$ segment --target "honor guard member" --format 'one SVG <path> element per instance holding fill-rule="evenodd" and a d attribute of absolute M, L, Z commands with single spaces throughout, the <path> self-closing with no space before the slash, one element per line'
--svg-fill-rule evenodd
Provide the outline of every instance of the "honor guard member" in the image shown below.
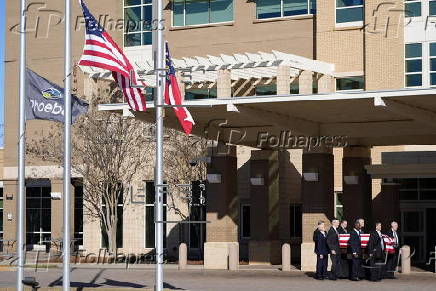
<path fill-rule="evenodd" d="M 330 255 L 332 266 L 330 278 L 332 280 L 337 280 L 341 275 L 341 251 L 339 241 L 339 234 L 338 230 L 339 224 L 339 220 L 335 219 L 332 220 L 332 225 L 329 230 L 327 234 L 327 244 L 330 251 Z"/>
<path fill-rule="evenodd" d="M 361 248 L 360 228 L 360 224 L 358 220 L 355 221 L 354 229 L 350 232 L 349 247 L 349 253 L 350 253 L 352 257 L 350 277 L 350 280 L 355 281 L 360 281 L 359 276 L 361 268 L 362 249 Z"/>
<path fill-rule="evenodd" d="M 395 273 L 398 262 L 399 253 L 400 247 L 400 239 L 398 233 L 398 224 L 396 221 L 392 221 L 394 222 L 391 222 L 391 228 L 387 231 L 386 235 L 394 239 L 394 245 L 393 245 L 395 252 L 394 254 L 388 254 L 385 277 L 388 279 L 395 279 Z"/>
<path fill-rule="evenodd" d="M 327 242 L 327 235 L 325 229 L 325 225 L 324 221 L 318 221 L 318 230 L 315 235 L 315 252 L 317 256 L 317 260 L 316 271 L 315 279 L 322 280 L 327 278 L 328 253 L 329 253 Z"/>
<path fill-rule="evenodd" d="M 381 231 L 382 225 L 379 221 L 375 225 L 375 230 L 370 233 L 370 237 L 368 242 L 368 246 L 367 246 L 370 264 L 370 280 L 374 282 L 380 281 L 382 278 L 382 268 L 384 260 L 385 246 Z"/>

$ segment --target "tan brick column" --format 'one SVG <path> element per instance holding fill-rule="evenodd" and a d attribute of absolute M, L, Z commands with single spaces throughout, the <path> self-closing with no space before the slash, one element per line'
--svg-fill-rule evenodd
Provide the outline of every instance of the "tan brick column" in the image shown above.
<path fill-rule="evenodd" d="M 306 71 L 302 71 L 299 76 L 299 94 L 306 94 L 304 95 L 312 94 L 313 92 L 313 73 L 314 72 L 305 70 Z"/>
<path fill-rule="evenodd" d="M 354 146 L 344 147 L 343 154 L 343 161 L 342 165 L 343 179 L 343 198 L 344 216 L 349 222 L 350 227 L 356 218 L 364 218 L 369 224 L 365 226 L 365 230 L 368 231 L 372 224 L 372 213 L 371 209 L 372 199 L 372 188 L 371 177 L 366 173 L 365 166 L 371 164 L 371 151 L 369 147 Z"/>
<path fill-rule="evenodd" d="M 55 192 L 60 193 L 62 198 L 58 200 L 52 199 L 51 204 L 51 235 L 52 239 L 62 239 L 63 235 L 63 196 L 64 198 L 63 191 L 63 179 L 58 179 L 54 178 L 56 179 L 51 179 L 51 192 Z M 71 238 L 75 237 L 74 236 L 74 188 L 71 184 L 71 206 L 70 210 L 71 214 L 70 219 L 71 224 L 70 225 Z"/>
<path fill-rule="evenodd" d="M 231 98 L 232 96 L 231 70 L 219 70 L 217 73 L 217 98 Z"/>
<path fill-rule="evenodd" d="M 206 225 L 206 242 L 204 245 L 204 267 L 207 269 L 228 269 L 228 250 L 230 244 L 238 244 L 239 203 L 237 193 L 237 166 L 236 147 L 232 146 L 228 148 L 225 146 L 218 148 L 211 148 L 211 162 L 207 167 L 207 173 L 221 175 L 221 183 L 213 183 L 209 182 L 207 185 L 207 194 L 206 219 L 211 222 Z"/>
<path fill-rule="evenodd" d="M 303 152 L 303 167 L 302 189 L 303 211 L 303 239 L 301 247 L 301 267 L 303 271 L 314 271 L 316 264 L 316 257 L 314 253 L 313 233 L 317 226 L 318 220 L 325 220 L 328 226 L 328 220 L 332 218 L 334 213 L 334 157 L 331 149 L 318 149 L 317 151 Z"/>
<path fill-rule="evenodd" d="M 277 67 L 277 77 L 276 81 L 277 91 L 277 95 L 289 95 L 290 93 L 290 81 L 291 83 L 290 74 L 290 66 L 282 65 Z"/>
<path fill-rule="evenodd" d="M 17 206 L 18 184 L 18 180 L 6 180 L 3 185 L 4 185 L 3 193 L 4 197 L 3 204 L 4 202 L 3 209 L 3 228 L 4 234 L 3 236 L 4 240 L 16 240 L 16 234 L 17 212 Z M 6 243 L 4 243 L 4 251 L 8 250 L 8 252 L 16 252 L 16 244 L 14 244 L 14 248 L 7 248 Z M 8 213 L 13 217 L 10 221 L 8 218 Z"/>
<path fill-rule="evenodd" d="M 250 188 L 251 200 L 251 235 L 249 243 L 249 258 L 250 264 L 281 264 L 281 247 L 279 234 L 280 222 L 280 214 L 279 163 L 279 152 L 271 150 L 253 150 L 251 154 L 250 165 L 250 178 L 263 178 L 263 185 L 255 185 L 251 184 Z"/>
<path fill-rule="evenodd" d="M 335 87 L 334 80 L 333 76 L 327 75 L 322 75 L 318 80 L 318 93 L 330 93 L 335 91 Z"/>

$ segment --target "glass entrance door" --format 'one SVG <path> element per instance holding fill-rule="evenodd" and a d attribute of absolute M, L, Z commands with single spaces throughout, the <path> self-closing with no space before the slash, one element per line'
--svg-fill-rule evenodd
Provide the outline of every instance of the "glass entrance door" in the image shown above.
<path fill-rule="evenodd" d="M 425 209 L 406 209 L 401 212 L 402 222 L 402 245 L 408 245 L 411 247 L 411 251 L 416 253 L 412 259 L 415 262 L 421 262 L 425 261 L 426 254 L 426 250 L 425 231 L 426 230 Z"/>
<path fill-rule="evenodd" d="M 49 243 L 51 236 L 51 186 L 28 187 L 26 189 L 26 243 L 28 247 L 32 249 L 37 248 Z"/>

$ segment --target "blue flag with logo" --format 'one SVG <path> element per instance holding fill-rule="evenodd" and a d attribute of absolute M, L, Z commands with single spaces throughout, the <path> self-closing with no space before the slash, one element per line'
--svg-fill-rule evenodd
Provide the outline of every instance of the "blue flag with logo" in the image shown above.
<path fill-rule="evenodd" d="M 31 120 L 35 119 L 48 120 L 64 123 L 64 89 L 40 76 L 28 68 L 26 70 L 27 83 L 26 100 L 26 119 Z M 80 115 L 87 113 L 89 104 L 73 95 L 72 98 L 72 122 L 74 123 Z"/>

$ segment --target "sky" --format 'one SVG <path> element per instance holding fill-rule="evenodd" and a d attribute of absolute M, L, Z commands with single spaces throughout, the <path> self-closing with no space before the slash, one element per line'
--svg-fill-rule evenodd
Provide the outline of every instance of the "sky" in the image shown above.
<path fill-rule="evenodd" d="M 0 81 L 1 79 L 0 88 L 0 124 L 3 125 L 4 123 L 4 61 L 5 39 L 5 17 L 6 19 L 5 10 L 5 0 L 0 0 L 0 28 L 2 28 L 0 32 Z M 3 146 L 3 126 L 1 129 L 2 131 L 0 135 L 0 146 Z"/>

